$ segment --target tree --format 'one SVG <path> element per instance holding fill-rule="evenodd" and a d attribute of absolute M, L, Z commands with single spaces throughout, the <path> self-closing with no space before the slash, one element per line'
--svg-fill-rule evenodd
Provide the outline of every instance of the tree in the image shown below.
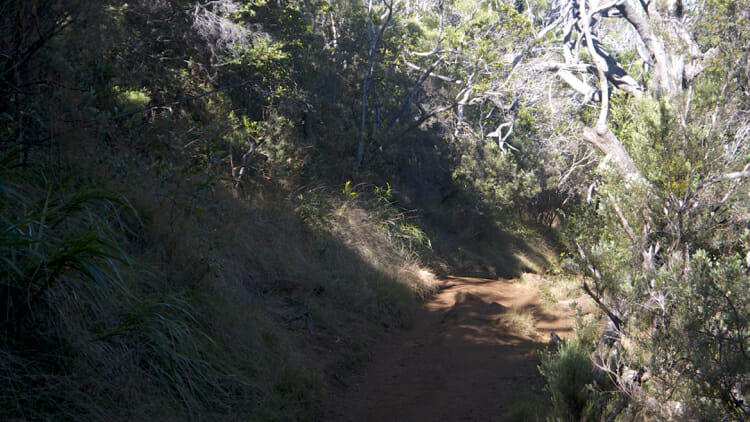
<path fill-rule="evenodd" d="M 644 66 L 653 68 L 651 83 L 655 95 L 673 98 L 681 93 L 705 67 L 703 63 L 717 53 L 716 46 L 703 53 L 688 28 L 689 20 L 684 19 L 685 7 L 682 1 L 660 1 L 636 3 L 630 0 L 619 0 L 610 2 L 563 1 L 555 4 L 548 16 L 549 23 L 537 34 L 541 37 L 552 31 L 560 31 L 564 62 L 550 62 L 545 64 L 549 70 L 554 70 L 571 87 L 589 99 L 599 100 L 601 104 L 596 126 L 584 128 L 583 138 L 612 159 L 619 165 L 622 174 L 640 176 L 637 167 L 607 125 L 607 118 L 610 96 L 610 85 L 638 99 L 647 89 L 629 75 L 620 61 L 601 40 L 608 26 L 631 31 L 628 48 L 637 50 Z M 626 27 L 613 23 L 606 20 L 622 20 L 628 23 Z M 594 74 L 594 81 L 586 81 L 585 74 Z"/>
<path fill-rule="evenodd" d="M 498 137 L 501 147 L 505 146 L 512 130 L 515 101 L 513 95 L 506 90 L 508 79 L 524 54 L 505 54 L 513 43 L 521 43 L 531 35 L 530 22 L 512 8 L 497 2 L 484 2 L 476 5 L 444 0 L 433 0 L 405 5 L 384 3 L 379 15 L 373 11 L 372 4 L 368 2 L 368 56 L 363 78 L 358 151 L 358 168 L 367 163 L 371 157 L 401 139 L 407 132 L 444 113 L 455 110 L 454 135 L 462 131 L 467 108 L 479 109 L 488 104 L 488 124 L 492 126 L 499 116 L 490 109 L 504 110 L 499 126 L 482 133 L 481 137 Z M 370 89 L 374 74 L 377 47 L 382 45 L 387 30 L 405 41 L 391 45 L 389 54 L 397 54 L 398 60 L 391 58 L 390 69 L 396 73 L 404 69 L 413 82 L 399 96 L 398 105 L 387 120 L 380 112 L 376 113 L 374 144 L 368 148 L 366 124 Z M 405 124 L 409 115 L 414 117 L 411 123 Z"/>
<path fill-rule="evenodd" d="M 549 48 L 544 59 L 531 59 L 534 66 L 553 71 L 586 102 L 600 102 L 595 122 L 583 128 L 582 138 L 616 165 L 612 170 L 600 165 L 598 187 L 589 197 L 600 206 L 583 211 L 585 217 L 573 220 L 581 259 L 588 269 L 593 284 L 584 283 L 584 287 L 606 314 L 616 338 L 614 347 L 602 346 L 595 361 L 611 377 L 626 405 L 614 405 L 606 418 L 614 418 L 626 410 L 657 418 L 678 418 L 700 414 L 742 420 L 750 414 L 747 395 L 748 349 L 750 342 L 747 306 L 748 277 L 742 263 L 747 247 L 746 217 L 748 213 L 748 115 L 738 111 L 748 104 L 748 92 L 739 86 L 747 79 L 747 31 L 736 26 L 747 20 L 750 9 L 746 3 L 714 2 L 701 5 L 672 2 L 635 3 L 627 0 L 607 3 L 589 2 L 555 2 L 539 35 L 561 44 L 559 51 Z M 625 69 L 644 69 L 640 76 L 631 76 Z M 721 36 L 722 26 L 727 24 L 731 37 Z M 709 30 L 708 22 L 722 22 Z"/>

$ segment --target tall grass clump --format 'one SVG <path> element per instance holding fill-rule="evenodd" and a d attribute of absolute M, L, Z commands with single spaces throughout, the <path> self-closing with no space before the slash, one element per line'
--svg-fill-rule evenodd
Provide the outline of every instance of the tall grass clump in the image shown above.
<path fill-rule="evenodd" d="M 12 151 L 3 155 L 0 191 L 0 248 L 3 266 L 1 271 L 3 295 L 3 327 L 8 341 L 24 338 L 29 324 L 34 327 L 33 313 L 42 309 L 55 307 L 51 299 L 51 292 L 61 290 L 74 294 L 82 290 L 110 294 L 116 292 L 130 297 L 129 290 L 123 281 L 118 266 L 132 266 L 131 258 L 120 246 L 115 232 L 127 227 L 121 213 L 133 211 L 126 198 L 120 194 L 83 185 L 76 185 L 68 179 L 58 180 L 51 165 L 36 171 L 14 163 L 19 156 Z"/>
<path fill-rule="evenodd" d="M 131 293 L 125 284 L 118 267 L 131 265 L 130 256 L 119 246 L 113 227 L 125 225 L 121 215 L 128 207 L 127 200 L 120 195 L 88 186 L 75 185 L 71 180 L 57 177 L 56 169 L 49 163 L 37 169 L 22 164 L 19 149 L 11 149 L 3 154 L 0 167 L 0 280 L 3 350 L 1 362 L 9 387 L 1 390 L 4 416 L 30 415 L 55 409 L 61 417 L 74 408 L 96 411 L 85 404 L 85 397 L 72 387 L 75 382 L 63 368 L 66 354 L 70 353 L 76 340 L 68 329 L 77 324 L 65 310 L 74 300 L 88 299 L 80 302 L 77 311 L 90 315 L 100 311 L 102 298 L 115 296 L 130 297 Z M 45 379 L 49 380 L 50 388 L 42 388 Z"/>
<path fill-rule="evenodd" d="M 234 377 L 222 359 L 222 353 L 197 319 L 192 305 L 178 289 L 163 289 L 163 274 L 132 256 L 131 250 L 142 230 L 137 212 L 124 194 L 98 187 L 62 162 L 41 161 L 22 166 L 16 149 L 3 154 L 0 178 L 0 284 L 2 320 L 2 351 L 0 361 L 5 387 L 0 390 L 0 418 L 100 420 L 104 418 L 172 417 L 222 412 L 220 404 L 232 395 L 231 388 L 242 390 L 246 384 Z"/>
<path fill-rule="evenodd" d="M 401 208 L 392 196 L 390 184 L 383 187 L 363 183 L 353 187 L 347 182 L 340 195 L 313 191 L 299 197 L 298 214 L 321 233 L 334 239 L 358 256 L 358 262 L 363 263 L 373 271 L 389 275 L 392 281 L 406 289 L 408 296 L 423 298 L 433 293 L 436 287 L 436 280 L 433 274 L 425 268 L 425 262 L 432 257 L 432 245 L 429 238 L 419 225 L 418 219 L 408 210 Z M 386 282 L 380 281 L 375 283 L 380 291 L 384 291 Z M 311 209 L 317 210 L 311 213 Z"/>

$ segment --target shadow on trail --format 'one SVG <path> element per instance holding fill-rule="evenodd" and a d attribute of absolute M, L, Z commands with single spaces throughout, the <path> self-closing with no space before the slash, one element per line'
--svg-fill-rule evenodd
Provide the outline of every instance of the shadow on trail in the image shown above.
<path fill-rule="evenodd" d="M 502 227 L 500 222 L 486 216 L 473 213 L 460 207 L 449 210 L 439 210 L 425 213 L 425 225 L 428 229 L 432 242 L 435 255 L 451 273 L 459 273 L 467 276 L 493 279 L 498 278 L 515 278 L 526 272 L 542 272 L 549 267 L 551 257 L 556 255 L 550 246 L 554 242 L 541 236 L 541 230 L 535 235 L 513 233 L 509 227 Z"/>
<path fill-rule="evenodd" d="M 329 413 L 330 421 L 489 421 L 520 420 L 534 415 L 519 415 L 516 409 L 519 394 L 543 407 L 548 403 L 543 392 L 544 382 L 537 369 L 537 350 L 545 348 L 552 330 L 563 336 L 573 328 L 569 315 L 546 310 L 541 304 L 536 291 L 504 280 L 487 280 L 455 277 L 445 280 L 446 288 L 423 306 L 412 329 L 387 339 L 374 351 L 372 365 L 342 393 Z M 502 318 L 508 311 L 528 313 L 536 328 L 536 333 L 529 337 L 518 332 Z"/>

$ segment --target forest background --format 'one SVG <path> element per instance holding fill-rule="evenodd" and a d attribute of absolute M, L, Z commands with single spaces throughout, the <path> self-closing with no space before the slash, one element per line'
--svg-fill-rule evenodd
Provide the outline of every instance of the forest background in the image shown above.
<path fill-rule="evenodd" d="M 750 4 L 745 0 L 562 1 L 434 0 L 186 1 L 3 0 L 0 4 L 0 286 L 1 297 L 0 416 L 5 419 L 131 420 L 135 419 L 318 420 L 325 390 L 366 362 L 369 348 L 384 331 L 406 327 L 418 302 L 435 291 L 440 274 L 512 277 L 523 273 L 581 268 L 580 284 L 601 312 L 599 322 L 541 360 L 551 403 L 549 417 L 564 420 L 746 420 L 750 415 L 750 208 Z"/>

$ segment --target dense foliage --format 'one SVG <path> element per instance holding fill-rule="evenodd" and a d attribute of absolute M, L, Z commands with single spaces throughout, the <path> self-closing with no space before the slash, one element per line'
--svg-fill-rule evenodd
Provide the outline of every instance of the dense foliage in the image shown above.
<path fill-rule="evenodd" d="M 240 0 L 188 1 L 5 0 L 0 2 L 0 361 L 0 417 L 28 419 L 208 419 L 319 420 L 321 395 L 333 375 L 356 367 L 379 331 L 407 324 L 414 302 L 434 289 L 432 269 L 511 276 L 531 265 L 509 257 L 518 251 L 532 257 L 533 228 L 549 235 L 586 270 L 580 283 L 602 311 L 602 340 L 581 337 L 544 356 L 541 368 L 558 419 L 746 420 L 750 415 L 750 184 L 750 5 L 744 0 L 613 2 L 462 0 Z M 341 346 L 331 357 L 324 352 L 333 341 Z"/>

